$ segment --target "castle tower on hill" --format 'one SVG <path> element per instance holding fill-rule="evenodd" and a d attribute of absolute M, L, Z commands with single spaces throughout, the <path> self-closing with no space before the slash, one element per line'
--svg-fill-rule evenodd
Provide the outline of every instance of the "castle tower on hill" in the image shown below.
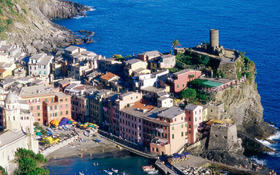
<path fill-rule="evenodd" d="M 215 29 L 210 29 L 210 45 L 213 50 L 215 50 L 219 48 L 219 30 Z"/>

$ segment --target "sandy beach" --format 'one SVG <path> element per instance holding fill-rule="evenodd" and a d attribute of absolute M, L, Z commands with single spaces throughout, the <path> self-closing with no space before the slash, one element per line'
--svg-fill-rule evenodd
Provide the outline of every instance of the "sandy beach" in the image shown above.
<path fill-rule="evenodd" d="M 117 146 L 117 145 L 108 141 L 108 140 L 102 138 L 97 134 L 96 138 L 92 136 L 88 137 L 80 135 L 82 137 L 81 138 L 85 139 L 85 142 L 77 141 L 75 141 L 53 152 L 46 157 L 50 160 L 53 159 L 60 159 L 74 157 L 92 156 L 96 156 L 100 154 L 104 155 L 109 154 L 115 154 L 121 150 L 115 146 Z M 102 140 L 100 141 L 102 142 L 98 143 L 94 140 L 97 139 Z"/>

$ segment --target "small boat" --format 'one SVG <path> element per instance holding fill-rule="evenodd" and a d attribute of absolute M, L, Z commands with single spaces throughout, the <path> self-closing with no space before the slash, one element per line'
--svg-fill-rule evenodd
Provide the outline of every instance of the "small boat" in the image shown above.
<path fill-rule="evenodd" d="M 115 146 L 120 149 L 121 149 L 123 148 L 119 145 Z"/>
<path fill-rule="evenodd" d="M 113 172 L 106 170 L 104 170 L 105 173 L 109 175 L 113 175 Z"/>
<path fill-rule="evenodd" d="M 79 175 L 86 175 L 82 172 L 79 172 Z"/>
<path fill-rule="evenodd" d="M 158 174 L 158 170 L 151 170 L 153 171 L 148 171 L 147 174 L 151 175 Z"/>
<path fill-rule="evenodd" d="M 151 165 L 149 166 L 142 166 L 143 171 L 147 172 L 154 171 L 156 169 Z"/>
<path fill-rule="evenodd" d="M 111 169 L 114 173 L 118 173 L 118 170 L 113 168 Z"/>

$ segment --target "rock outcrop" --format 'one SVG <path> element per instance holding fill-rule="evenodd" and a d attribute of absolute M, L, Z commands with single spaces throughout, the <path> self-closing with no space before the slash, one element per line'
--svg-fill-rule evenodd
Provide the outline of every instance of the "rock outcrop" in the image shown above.
<path fill-rule="evenodd" d="M 7 41 L 12 44 L 16 44 L 22 46 L 23 50 L 29 54 L 30 54 L 42 51 L 49 52 L 55 52 L 58 48 L 67 46 L 75 42 L 77 38 L 68 30 L 60 26 L 53 23 L 50 19 L 61 18 L 71 18 L 78 15 L 85 15 L 85 11 L 90 9 L 80 4 L 67 1 L 57 0 L 22 0 L 14 2 L 14 7 L 18 16 L 22 17 L 18 18 L 13 17 L 13 25 L 6 32 L 7 37 Z"/>
<path fill-rule="evenodd" d="M 250 82 L 251 81 L 247 81 L 239 86 L 229 88 L 224 90 L 217 93 L 213 102 L 215 104 L 224 104 L 224 112 L 221 116 L 232 119 L 236 123 L 238 131 L 238 136 L 242 138 L 244 149 L 245 147 L 245 153 L 259 153 L 265 151 L 269 151 L 269 149 L 264 146 L 255 139 L 256 138 L 260 139 L 264 139 L 273 134 L 276 133 L 276 130 L 263 120 L 263 108 L 261 104 L 260 96 L 258 92 L 256 83 L 254 81 Z"/>

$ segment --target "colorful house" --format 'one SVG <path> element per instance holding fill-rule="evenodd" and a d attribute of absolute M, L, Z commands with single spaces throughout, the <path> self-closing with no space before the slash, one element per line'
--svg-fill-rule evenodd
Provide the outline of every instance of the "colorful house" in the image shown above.
<path fill-rule="evenodd" d="M 182 70 L 173 74 L 172 77 L 171 77 L 168 79 L 171 84 L 173 92 L 178 93 L 180 92 L 187 87 L 188 82 L 192 81 L 198 78 L 202 75 L 202 72 L 198 70 L 187 69 L 183 69 L 185 70 Z"/>
<path fill-rule="evenodd" d="M 198 128 L 199 124 L 203 121 L 203 107 L 198 105 L 190 104 L 188 104 L 185 108 L 185 114 L 186 120 L 188 123 L 187 131 L 188 135 L 188 143 L 195 143 L 197 140 Z"/>

